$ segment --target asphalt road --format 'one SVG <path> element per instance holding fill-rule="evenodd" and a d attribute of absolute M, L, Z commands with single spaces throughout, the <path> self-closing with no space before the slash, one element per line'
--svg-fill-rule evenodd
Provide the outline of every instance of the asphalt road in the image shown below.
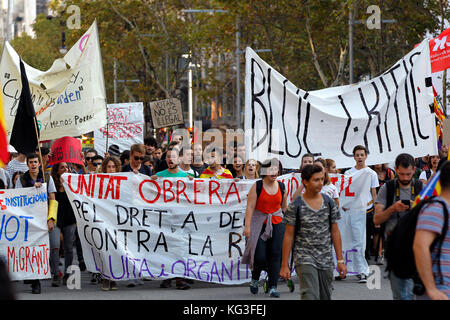
<path fill-rule="evenodd" d="M 262 287 L 256 296 L 249 292 L 248 284 L 236 285 L 224 285 L 195 281 L 190 290 L 176 290 L 174 280 L 172 288 L 163 289 L 159 287 L 161 280 L 144 281 L 140 286 L 128 287 L 129 282 L 118 282 L 118 291 L 102 291 L 99 284 L 91 284 L 91 274 L 85 270 L 81 275 L 81 289 L 68 289 L 67 286 L 51 287 L 51 280 L 41 280 L 42 294 L 32 294 L 30 285 L 17 281 L 13 283 L 17 300 L 266 300 L 275 300 L 264 293 Z M 332 300 L 393 300 L 389 282 L 384 271 L 384 266 L 380 266 L 379 287 L 375 278 L 370 278 L 367 284 L 358 283 L 356 276 L 350 276 L 341 281 L 333 281 L 333 289 Z M 299 300 L 298 280 L 295 275 L 293 278 L 295 286 L 294 292 L 290 292 L 286 282 L 280 282 L 278 286 L 281 296 L 278 300 Z"/>

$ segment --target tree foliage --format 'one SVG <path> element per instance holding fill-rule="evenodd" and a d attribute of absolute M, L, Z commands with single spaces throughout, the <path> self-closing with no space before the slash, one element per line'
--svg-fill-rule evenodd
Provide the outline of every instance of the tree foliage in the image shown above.
<path fill-rule="evenodd" d="M 209 114 L 212 101 L 221 106 L 221 116 L 225 119 L 235 119 L 236 81 L 236 31 L 240 32 L 240 52 L 248 45 L 254 49 L 271 49 L 260 56 L 299 87 L 311 90 L 348 83 L 349 7 L 353 8 L 354 20 L 366 20 L 371 16 L 366 10 L 371 5 L 377 5 L 381 10 L 381 19 L 396 19 L 394 24 L 381 23 L 381 29 L 368 29 L 365 24 L 354 24 L 354 67 L 356 80 L 376 76 L 405 54 L 424 38 L 427 32 L 437 32 L 440 27 L 440 0 L 415 1 L 401 0 L 303 0 L 299 1 L 285 0 L 114 0 L 53 0 L 52 7 L 58 14 L 53 20 L 40 15 L 33 26 L 37 37 L 33 39 L 25 35 L 15 38 L 12 44 L 27 63 L 42 70 L 48 69 L 55 58 L 61 56 L 58 50 L 61 44 L 61 32 L 63 27 L 66 33 L 66 45 L 69 49 L 97 18 L 108 102 L 112 102 L 114 98 L 114 66 L 116 61 L 118 80 L 139 80 L 139 82 L 120 82 L 116 93 L 119 101 L 142 101 L 147 102 L 172 97 L 179 97 L 186 105 L 187 95 L 187 71 L 190 65 L 193 71 L 196 112 L 197 117 Z M 81 14 L 81 28 L 71 30 L 65 27 L 70 15 L 65 10 L 71 5 L 79 6 Z M 221 9 L 227 12 L 199 13 L 186 13 L 185 9 Z M 241 85 L 243 89 L 245 63 L 244 56 L 241 52 Z"/>

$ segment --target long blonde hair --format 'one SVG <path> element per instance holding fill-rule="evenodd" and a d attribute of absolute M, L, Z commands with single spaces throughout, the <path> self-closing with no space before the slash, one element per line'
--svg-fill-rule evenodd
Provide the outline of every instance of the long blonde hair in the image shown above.
<path fill-rule="evenodd" d="M 244 166 L 244 175 L 247 180 L 247 167 L 250 161 L 252 161 L 256 162 L 256 168 L 255 175 L 255 179 L 259 179 L 259 171 L 260 165 L 259 161 L 258 161 L 254 159 L 251 159 L 247 160 Z"/>

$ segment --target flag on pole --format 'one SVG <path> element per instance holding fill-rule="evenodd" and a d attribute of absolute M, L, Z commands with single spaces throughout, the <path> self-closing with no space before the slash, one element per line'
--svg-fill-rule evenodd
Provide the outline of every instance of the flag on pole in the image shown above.
<path fill-rule="evenodd" d="M 438 171 L 431 179 L 422 190 L 418 196 L 416 197 L 412 206 L 412 207 L 416 206 L 419 202 L 427 199 L 433 196 L 439 196 L 441 192 L 440 175 L 440 171 Z"/>
<path fill-rule="evenodd" d="M 10 144 L 20 153 L 26 154 L 35 152 L 39 142 L 39 131 L 37 125 L 36 115 L 32 100 L 28 81 L 23 61 L 20 58 L 20 65 L 22 89 L 16 115 L 15 117 L 10 140 Z"/>
<path fill-rule="evenodd" d="M 4 116 L 3 103 L 3 95 L 4 94 L 0 93 L 0 168 L 1 168 L 7 163 L 9 159 L 9 155 L 7 147 L 8 143 L 7 142 L 6 132 L 6 128 Z"/>

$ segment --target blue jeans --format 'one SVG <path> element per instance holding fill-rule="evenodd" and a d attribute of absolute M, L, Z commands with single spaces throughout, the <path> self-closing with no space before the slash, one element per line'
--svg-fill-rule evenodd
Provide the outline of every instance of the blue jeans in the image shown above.
<path fill-rule="evenodd" d="M 414 284 L 413 279 L 402 279 L 395 276 L 393 272 L 390 272 L 389 275 L 390 282 L 394 300 L 412 300 L 414 299 L 413 290 Z"/>
<path fill-rule="evenodd" d="M 73 249 L 75 237 L 76 224 L 72 224 L 62 227 L 61 229 L 55 225 L 54 229 L 49 233 L 50 249 L 50 261 L 51 271 L 52 275 L 59 275 L 59 263 L 60 259 L 59 255 L 60 243 L 60 235 L 62 232 L 63 236 L 64 260 L 65 261 L 64 270 L 65 275 L 69 266 L 72 265 L 73 259 Z"/>

